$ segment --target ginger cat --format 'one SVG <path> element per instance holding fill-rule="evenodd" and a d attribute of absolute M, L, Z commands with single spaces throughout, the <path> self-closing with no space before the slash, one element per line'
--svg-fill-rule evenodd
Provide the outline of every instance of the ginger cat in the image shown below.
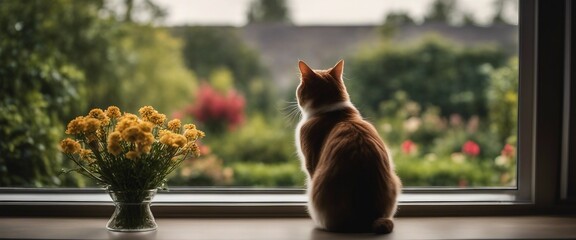
<path fill-rule="evenodd" d="M 314 222 L 319 228 L 335 232 L 362 232 L 391 233 L 394 226 L 392 219 L 397 207 L 397 200 L 402 188 L 401 183 L 395 172 L 392 160 L 386 147 L 373 125 L 363 119 L 351 102 L 342 78 L 344 61 L 340 60 L 333 68 L 325 70 L 313 70 L 302 61 L 298 61 L 301 74 L 301 81 L 296 91 L 298 105 L 303 116 L 296 129 L 296 145 L 303 169 L 307 174 L 308 211 Z"/>

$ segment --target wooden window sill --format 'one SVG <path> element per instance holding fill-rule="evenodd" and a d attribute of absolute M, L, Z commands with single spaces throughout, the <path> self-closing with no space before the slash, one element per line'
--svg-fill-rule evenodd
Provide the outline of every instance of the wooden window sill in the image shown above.
<path fill-rule="evenodd" d="M 396 219 L 395 231 L 389 235 L 359 234 L 337 234 L 316 230 L 310 218 L 157 218 L 159 227 L 157 231 L 136 234 L 108 232 L 105 228 L 107 218 L 30 218 L 4 217 L 0 218 L 0 239 L 171 239 L 175 240 L 182 239 L 265 239 L 270 240 L 281 239 L 427 239 L 576 239 L 576 216 L 501 216 L 499 217 L 404 217 Z"/>

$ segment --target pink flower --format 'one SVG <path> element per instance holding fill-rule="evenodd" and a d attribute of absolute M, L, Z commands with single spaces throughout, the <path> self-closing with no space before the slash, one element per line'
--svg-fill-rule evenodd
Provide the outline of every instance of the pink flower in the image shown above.
<path fill-rule="evenodd" d="M 211 124 L 224 123 L 230 129 L 234 129 L 241 124 L 244 120 L 245 100 L 243 96 L 235 90 L 231 90 L 224 94 L 217 91 L 207 83 L 203 83 L 198 90 L 195 104 L 188 106 L 184 111 L 188 114 L 192 115 L 197 121 L 207 124 Z"/>
<path fill-rule="evenodd" d="M 416 149 L 416 144 L 410 140 L 405 140 L 401 145 L 402 152 L 406 154 L 409 154 L 413 153 Z"/>
<path fill-rule="evenodd" d="M 463 146 L 462 147 L 462 152 L 470 156 L 472 156 L 474 157 L 479 155 L 480 151 L 480 146 L 476 143 L 474 141 L 470 141 L 465 142 Z"/>
<path fill-rule="evenodd" d="M 511 145 L 506 143 L 501 152 L 501 156 L 512 157 L 514 156 L 516 152 L 515 148 Z"/>

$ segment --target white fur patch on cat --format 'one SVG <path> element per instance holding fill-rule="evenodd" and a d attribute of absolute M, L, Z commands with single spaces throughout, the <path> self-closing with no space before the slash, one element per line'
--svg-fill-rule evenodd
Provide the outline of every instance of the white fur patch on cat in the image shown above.
<path fill-rule="evenodd" d="M 349 101 L 343 101 L 345 102 L 340 102 L 320 107 L 321 108 L 314 109 L 310 107 L 308 107 L 312 104 L 308 104 L 301 109 L 303 114 L 303 120 L 305 120 L 310 117 L 318 114 L 340 110 L 348 108 L 354 108 L 353 104 Z"/>

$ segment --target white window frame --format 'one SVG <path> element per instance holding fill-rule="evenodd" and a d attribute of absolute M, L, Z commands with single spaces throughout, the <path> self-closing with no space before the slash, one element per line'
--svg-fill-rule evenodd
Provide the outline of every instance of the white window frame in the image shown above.
<path fill-rule="evenodd" d="M 549 208 L 555 204 L 545 189 L 556 188 L 555 183 L 540 180 L 554 175 L 547 170 L 539 170 L 534 166 L 555 166 L 550 161 L 536 156 L 542 147 L 536 139 L 538 114 L 537 103 L 537 78 L 538 0 L 520 0 L 519 17 L 519 50 L 520 54 L 519 69 L 519 106 L 517 187 L 501 188 L 469 188 L 465 189 L 429 188 L 405 188 L 399 204 L 398 216 L 449 215 L 486 215 L 534 213 L 540 210 Z M 306 197 L 303 189 L 253 189 L 231 188 L 175 188 L 168 192 L 160 192 L 153 201 L 153 211 L 157 217 L 170 216 L 202 217 L 249 216 L 308 216 L 305 209 Z M 101 189 L 44 189 L 2 188 L 0 192 L 0 215 L 36 216 L 109 216 L 112 210 L 112 203 L 108 195 Z"/>

